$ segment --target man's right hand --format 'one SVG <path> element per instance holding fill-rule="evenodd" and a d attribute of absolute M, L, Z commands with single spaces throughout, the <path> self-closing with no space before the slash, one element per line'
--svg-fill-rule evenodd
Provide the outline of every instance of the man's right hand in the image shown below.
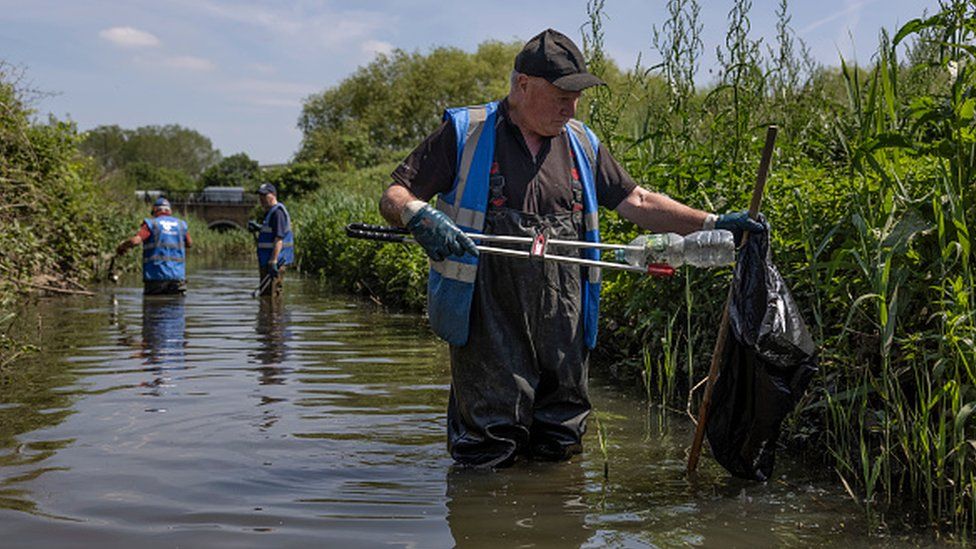
<path fill-rule="evenodd" d="M 250 232 L 259 232 L 262 226 L 261 224 L 253 220 L 249 220 L 247 224 L 247 230 Z"/>
<path fill-rule="evenodd" d="M 405 221 L 406 227 L 432 260 L 441 261 L 452 255 L 461 255 L 469 253 L 477 257 L 479 253 L 473 240 L 458 227 L 446 214 L 420 201 L 415 201 L 407 204 L 405 216 L 410 215 Z"/>
<path fill-rule="evenodd" d="M 267 266 L 267 273 L 269 277 L 274 278 L 278 277 L 279 271 L 279 264 L 277 259 L 273 259 L 268 261 Z"/>
<path fill-rule="evenodd" d="M 759 221 L 752 219 L 747 211 L 738 211 L 719 215 L 714 225 L 714 229 L 722 229 L 731 231 L 733 233 L 736 246 L 739 246 L 742 240 L 742 236 L 745 231 L 753 233 L 763 232 L 768 230 L 768 225 L 763 221 Z M 760 220 L 762 220 L 761 213 L 759 213 Z"/>

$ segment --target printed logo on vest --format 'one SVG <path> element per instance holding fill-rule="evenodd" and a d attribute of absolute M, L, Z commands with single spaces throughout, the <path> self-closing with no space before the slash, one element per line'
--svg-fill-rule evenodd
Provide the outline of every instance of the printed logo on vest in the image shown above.
<path fill-rule="evenodd" d="M 176 221 L 159 220 L 159 223 L 163 230 L 164 234 L 175 234 L 175 229 L 179 223 Z"/>

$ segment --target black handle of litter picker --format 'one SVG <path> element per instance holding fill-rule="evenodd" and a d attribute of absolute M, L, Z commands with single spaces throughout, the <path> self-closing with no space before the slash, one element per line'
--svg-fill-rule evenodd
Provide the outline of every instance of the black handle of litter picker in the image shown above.
<path fill-rule="evenodd" d="M 364 223 L 351 223 L 346 226 L 347 233 L 350 230 L 376 233 L 409 234 L 409 232 L 406 228 L 402 227 L 375 225 Z"/>
<path fill-rule="evenodd" d="M 404 228 L 388 226 L 373 225 L 362 223 L 353 223 L 347 225 L 345 228 L 346 235 L 352 238 L 366 239 L 387 242 L 403 242 L 409 235 L 408 231 Z"/>

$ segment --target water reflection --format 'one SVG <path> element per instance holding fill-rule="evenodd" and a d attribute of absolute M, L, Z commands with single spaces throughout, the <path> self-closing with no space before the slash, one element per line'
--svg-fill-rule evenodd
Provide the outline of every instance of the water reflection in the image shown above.
<path fill-rule="evenodd" d="M 147 365 L 173 365 L 179 367 L 184 365 L 186 342 L 185 297 L 181 295 L 165 295 L 161 296 L 144 296 L 142 307 L 142 355 Z"/>
<path fill-rule="evenodd" d="M 255 325 L 255 333 L 258 346 L 256 351 L 250 356 L 259 363 L 256 369 L 258 373 L 258 385 L 263 386 L 285 385 L 285 368 L 282 364 L 288 359 L 287 341 L 293 337 L 290 327 L 290 316 L 282 298 L 270 296 L 260 298 Z M 260 400 L 261 416 L 258 425 L 259 431 L 266 432 L 276 425 L 281 418 L 280 413 L 276 404 L 287 401 L 286 399 L 263 390 L 257 395 Z"/>
<path fill-rule="evenodd" d="M 142 335 L 139 354 L 150 373 L 155 377 L 149 381 L 143 381 L 140 385 L 149 389 L 144 394 L 154 396 L 161 396 L 164 389 L 173 387 L 177 377 L 173 377 L 172 371 L 186 369 L 185 358 L 187 343 L 185 313 L 185 297 L 181 295 L 145 295 L 142 302 Z"/>
<path fill-rule="evenodd" d="M 447 520 L 456 546 L 461 548 L 535 546 L 543 542 L 552 547 L 579 547 L 590 538 L 591 533 L 586 527 L 587 506 L 584 501 L 585 472 L 578 459 L 567 463 L 521 463 L 510 469 L 492 472 L 463 468 L 450 468 L 447 474 Z"/>
<path fill-rule="evenodd" d="M 258 349 L 252 356 L 262 365 L 259 369 L 260 373 L 260 385 L 283 383 L 281 364 L 287 359 L 287 342 L 292 336 L 289 326 L 290 318 L 283 299 L 267 299 L 261 298 L 259 306 L 255 326 L 256 339 L 258 343 Z"/>
<path fill-rule="evenodd" d="M 681 419 L 665 430 L 634 393 L 595 379 L 590 388 L 608 439 L 609 478 L 604 479 L 603 458 L 591 432 L 583 455 L 561 464 L 526 462 L 496 473 L 452 469 L 443 444 L 449 381 L 447 347 L 432 340 L 419 318 L 371 308 L 304 284 L 281 300 L 254 300 L 241 291 L 252 272 L 222 268 L 196 272 L 191 295 L 143 297 L 139 286 L 117 289 L 117 300 L 47 301 L 42 335 L 42 351 L 0 375 L 0 546 L 63 546 L 79 539 L 98 547 L 375 547 L 390 546 L 444 547 L 533 546 L 539 547 L 756 546 L 865 545 L 864 527 L 836 482 L 822 483 L 784 464 L 780 470 L 791 483 L 733 483 L 712 463 L 704 462 L 698 484 L 689 484 L 682 476 L 691 426 Z M 167 414 L 144 413 L 149 402 Z"/>

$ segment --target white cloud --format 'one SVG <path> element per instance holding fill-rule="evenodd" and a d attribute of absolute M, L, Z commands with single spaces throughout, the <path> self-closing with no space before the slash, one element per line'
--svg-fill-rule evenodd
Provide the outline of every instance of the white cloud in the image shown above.
<path fill-rule="evenodd" d="M 799 30 L 797 34 L 806 34 L 820 27 L 843 17 L 848 16 L 842 30 L 852 29 L 858 21 L 861 8 L 876 1 L 877 0 L 859 0 L 857 1 L 846 1 L 844 9 L 837 11 L 807 25 Z"/>
<path fill-rule="evenodd" d="M 391 44 L 386 42 L 375 40 L 368 40 L 362 43 L 361 48 L 365 53 L 374 55 L 379 54 L 389 54 L 394 50 L 394 46 Z"/>
<path fill-rule="evenodd" d="M 230 82 L 230 89 L 263 94 L 284 95 L 296 95 L 301 97 L 317 91 L 317 87 L 312 85 L 294 82 L 289 82 L 272 80 L 252 79 L 241 79 Z"/>
<path fill-rule="evenodd" d="M 265 107 L 286 107 L 294 109 L 300 107 L 304 98 L 318 91 L 319 87 L 303 83 L 258 79 L 240 79 L 226 82 L 222 86 L 224 95 L 235 97 L 239 102 L 246 104 Z"/>
<path fill-rule="evenodd" d="M 102 38 L 122 47 L 154 47 L 160 45 L 160 41 L 154 34 L 131 27 L 113 27 L 108 29 L 102 30 L 99 34 Z"/>
<path fill-rule="evenodd" d="M 243 2 L 230 3 L 223 0 L 185 0 L 184 5 L 216 18 L 247 24 L 264 30 L 279 38 L 303 47 L 324 48 L 330 51 L 340 49 L 367 39 L 375 33 L 396 28 L 396 17 L 382 12 L 359 10 L 330 10 L 323 4 L 316 3 L 306 4 L 300 2 L 294 5 L 271 4 L 267 5 Z"/>
<path fill-rule="evenodd" d="M 267 75 L 275 74 L 277 71 L 273 65 L 264 63 L 251 63 L 248 67 L 253 71 L 259 73 Z"/>
<path fill-rule="evenodd" d="M 215 64 L 209 60 L 202 58 L 191 56 L 178 56 L 164 59 L 164 64 L 171 68 L 195 71 L 210 71 L 216 68 Z"/>
<path fill-rule="evenodd" d="M 214 16 L 224 19 L 266 28 L 275 32 L 288 35 L 293 35 L 301 31 L 304 24 L 303 18 L 287 13 L 287 9 L 281 10 L 270 9 L 260 6 L 237 3 L 230 5 L 207 1 L 194 1 L 190 4 L 200 8 Z"/>
<path fill-rule="evenodd" d="M 286 99 L 264 98 L 257 97 L 255 98 L 248 98 L 244 101 L 252 105 L 264 107 L 296 109 L 302 106 L 302 102 L 301 99 Z"/>

